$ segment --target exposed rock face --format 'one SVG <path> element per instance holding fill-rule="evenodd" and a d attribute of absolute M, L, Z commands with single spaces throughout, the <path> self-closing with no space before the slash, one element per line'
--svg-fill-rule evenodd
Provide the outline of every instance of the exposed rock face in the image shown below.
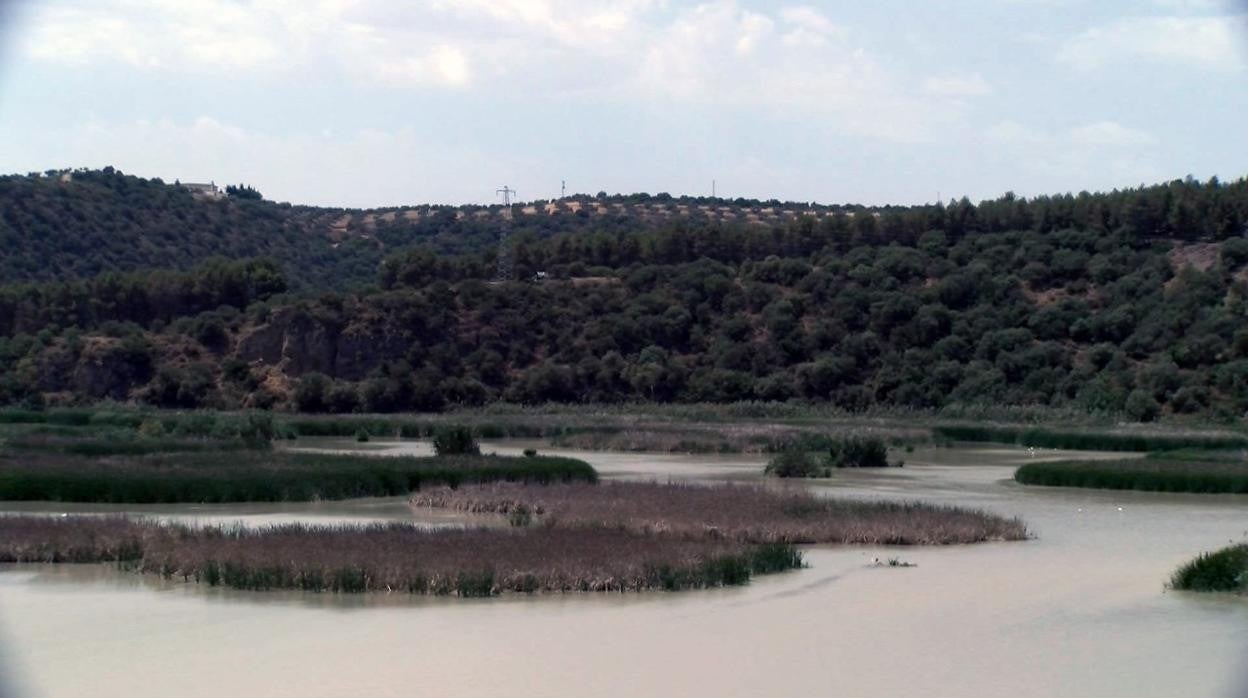
<path fill-rule="evenodd" d="M 239 358 L 250 363 L 260 363 L 275 367 L 291 376 L 315 371 L 334 376 L 337 357 L 339 329 L 317 319 L 298 309 L 282 309 L 267 322 L 240 336 L 237 347 L 237 354 Z"/>
<path fill-rule="evenodd" d="M 369 325 L 353 325 L 342 332 L 338 337 L 336 355 L 335 376 L 347 380 L 360 380 L 368 376 L 369 372 L 383 363 L 403 358 L 414 340 L 407 333 L 397 331 L 392 327 Z"/>
<path fill-rule="evenodd" d="M 311 372 L 316 372 L 347 380 L 361 380 L 383 362 L 402 358 L 413 340 L 408 333 L 383 324 L 361 323 L 344 328 L 294 309 L 285 309 L 277 313 L 266 323 L 243 333 L 238 340 L 236 351 L 238 358 L 249 363 L 269 366 L 287 375 L 296 376 Z"/>
<path fill-rule="evenodd" d="M 126 349 L 120 340 L 110 337 L 92 337 L 85 345 L 77 363 L 73 368 L 69 381 L 75 391 L 97 399 L 106 398 L 117 400 L 126 400 L 132 388 L 145 384 L 151 377 L 150 361 L 143 355 L 138 355 Z"/>

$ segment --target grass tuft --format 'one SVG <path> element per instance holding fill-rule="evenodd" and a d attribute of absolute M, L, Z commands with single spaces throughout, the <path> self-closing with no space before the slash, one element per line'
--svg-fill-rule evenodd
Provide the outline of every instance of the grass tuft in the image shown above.
<path fill-rule="evenodd" d="M 1179 568 L 1173 575 L 1170 582 L 1171 589 L 1204 592 L 1229 592 L 1248 593 L 1248 542 L 1227 547 L 1212 553 L 1204 553 Z"/>

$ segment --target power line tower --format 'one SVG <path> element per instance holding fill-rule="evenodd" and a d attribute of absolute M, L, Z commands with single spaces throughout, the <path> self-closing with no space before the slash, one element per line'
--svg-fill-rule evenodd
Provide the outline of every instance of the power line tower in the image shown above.
<path fill-rule="evenodd" d="M 497 255 L 497 262 L 496 281 L 512 281 L 514 274 L 512 254 L 508 239 L 513 216 L 512 207 L 512 196 L 516 194 L 515 190 L 506 185 L 503 188 L 496 190 L 496 194 L 502 194 L 504 201 L 503 218 Z"/>

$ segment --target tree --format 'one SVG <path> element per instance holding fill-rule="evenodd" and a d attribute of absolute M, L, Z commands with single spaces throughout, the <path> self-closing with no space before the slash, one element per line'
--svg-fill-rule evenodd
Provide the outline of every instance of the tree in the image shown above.
<path fill-rule="evenodd" d="M 227 185 L 226 190 L 227 195 L 233 198 L 247 200 L 262 200 L 263 197 L 259 191 L 251 187 L 243 184 L 237 185 Z"/>
<path fill-rule="evenodd" d="M 331 385 L 330 379 L 322 373 L 313 372 L 301 376 L 297 381 L 293 397 L 295 407 L 302 412 L 318 413 L 326 411 L 327 407 L 326 399 Z"/>
<path fill-rule="evenodd" d="M 1132 419 L 1142 422 L 1150 422 L 1155 420 L 1160 413 L 1160 406 L 1153 396 L 1144 390 L 1138 389 L 1133 391 L 1128 395 L 1124 408 L 1126 415 Z"/>

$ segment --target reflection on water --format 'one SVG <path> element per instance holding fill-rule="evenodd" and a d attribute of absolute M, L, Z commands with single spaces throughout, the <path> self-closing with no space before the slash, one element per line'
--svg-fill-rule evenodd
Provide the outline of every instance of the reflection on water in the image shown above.
<path fill-rule="evenodd" d="M 36 696 L 240 695 L 549 696 L 824 695 L 873 696 L 1242 696 L 1248 671 L 1248 601 L 1165 592 L 1162 584 L 1173 568 L 1196 553 L 1248 536 L 1248 497 L 1176 495 L 1025 488 L 1011 482 L 1013 464 L 1035 457 L 1020 449 L 922 449 L 907 455 L 905 469 L 840 473 L 836 480 L 811 486 L 834 496 L 912 499 L 980 507 L 1027 520 L 1039 538 L 1024 543 L 909 549 L 819 548 L 808 550 L 808 570 L 761 578 L 744 588 L 675 594 L 568 595 L 456 601 L 391 595 L 348 596 L 234 592 L 117 573 L 105 567 L 10 567 L 0 573 L 0 638 L 11 641 L 9 658 Z M 413 516 L 399 499 L 269 506 L 120 508 L 187 520 L 365 521 Z M 700 480 L 757 479 L 763 460 L 751 457 L 569 453 L 587 459 L 608 477 Z M 900 557 L 918 567 L 902 569 L 870 566 L 872 557 Z M 528 443 L 485 444 L 486 451 L 518 452 Z M 383 452 L 405 452 L 412 443 L 384 444 Z M 350 442 L 317 444 L 340 449 Z"/>
<path fill-rule="evenodd" d="M 489 525 L 495 522 L 447 510 L 413 510 L 407 505 L 408 497 L 402 496 L 341 501 L 208 504 L 109 504 L 58 502 L 0 502 L 0 512 L 58 515 L 63 514 L 117 515 L 123 514 L 179 523 L 206 525 L 233 525 L 261 526 L 294 523 L 305 523 L 323 525 L 349 525 L 401 521 L 429 527 L 462 527 L 466 525 Z"/>

